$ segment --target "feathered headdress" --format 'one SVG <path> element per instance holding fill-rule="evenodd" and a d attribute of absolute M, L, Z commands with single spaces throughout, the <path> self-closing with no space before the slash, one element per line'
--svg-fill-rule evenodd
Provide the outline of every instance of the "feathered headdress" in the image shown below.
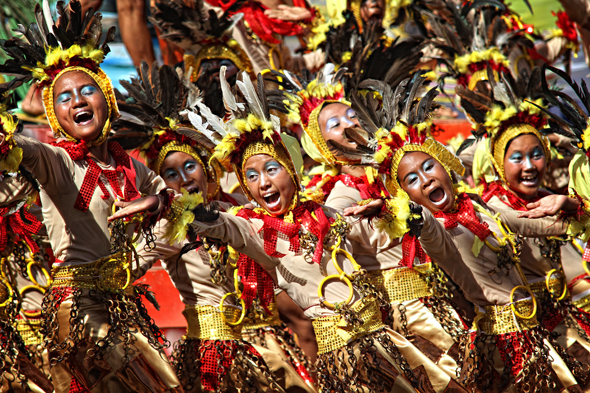
<path fill-rule="evenodd" d="M 451 75 L 457 80 L 457 84 L 470 90 L 474 89 L 478 81 L 488 80 L 487 67 L 492 68 L 494 78 L 498 80 L 498 75 L 511 69 L 516 74 L 526 68 L 530 72 L 532 67 L 530 58 L 528 54 L 529 50 L 534 50 L 533 42 L 526 37 L 524 29 L 514 29 L 508 16 L 515 16 L 509 12 L 505 5 L 499 2 L 465 2 L 458 11 L 452 5 L 447 8 L 447 12 L 440 16 L 430 15 L 429 20 L 431 28 L 435 36 L 433 40 L 435 46 L 444 52 L 446 58 L 437 58 L 448 66 L 449 73 L 442 75 L 442 81 L 447 76 Z M 513 64 L 508 61 L 514 57 Z M 454 59 L 448 62 L 447 58 Z M 472 14 L 472 18 L 466 19 Z"/>
<path fill-rule="evenodd" d="M 256 87 L 252 82 L 248 74 L 243 72 L 232 91 L 225 77 L 226 68 L 222 66 L 220 78 L 223 94 L 224 104 L 229 115 L 223 120 L 212 113 L 210 109 L 201 103 L 197 104 L 203 117 L 191 117 L 192 125 L 217 143 L 212 158 L 224 163 L 231 164 L 246 195 L 252 200 L 254 200 L 246 184 L 243 170 L 243 166 L 250 157 L 259 154 L 265 154 L 274 158 L 287 170 L 296 186 L 300 190 L 299 172 L 303 164 L 300 154 L 298 142 L 293 138 L 280 132 L 280 121 L 278 117 L 271 114 L 265 91 L 263 78 L 259 73 Z"/>
<path fill-rule="evenodd" d="M 527 72 L 522 72 L 517 80 L 514 80 L 509 72 L 501 73 L 497 82 L 491 75 L 492 71 L 489 66 L 487 70 L 493 96 L 491 98 L 483 94 L 471 91 L 460 86 L 456 86 L 456 92 L 461 100 L 461 105 L 466 112 L 476 123 L 474 133 L 477 139 L 486 136 L 489 140 L 489 149 L 492 163 L 498 176 L 505 182 L 504 164 L 504 156 L 508 143 L 517 136 L 525 134 L 533 134 L 538 137 L 544 148 L 545 155 L 549 161 L 551 157 L 549 142 L 545 135 L 550 130 L 544 130 L 548 122 L 548 115 L 542 110 L 546 108 L 540 91 L 541 79 L 541 70 L 536 67 L 530 77 Z"/>
<path fill-rule="evenodd" d="M 427 82 L 422 72 L 417 72 L 413 77 L 403 80 L 394 90 L 384 82 L 372 80 L 362 81 L 360 88 L 379 93 L 381 99 L 376 98 L 374 94 L 364 94 L 357 93 L 352 95 L 352 107 L 356 112 L 362 128 L 346 129 L 346 136 L 357 143 L 356 149 L 350 149 L 332 141 L 328 141 L 330 147 L 365 165 L 370 165 L 378 169 L 380 173 L 386 176 L 385 183 L 391 195 L 398 196 L 404 193 L 399 184 L 397 177 L 398 166 L 404 155 L 409 152 L 421 151 L 431 155 L 441 163 L 452 178 L 452 172 L 463 175 L 464 169 L 459 158 L 450 152 L 445 147 L 430 136 L 432 124 L 430 116 L 435 105 L 433 101 L 438 93 L 436 88 L 430 89 L 421 99 L 419 96 Z"/>
<path fill-rule="evenodd" d="M 152 8 L 152 14 L 150 20 L 162 34 L 160 38 L 169 40 L 178 46 L 185 50 L 184 60 L 186 73 L 193 66 L 192 82 L 196 81 L 202 61 L 208 59 L 230 59 L 240 70 L 251 73 L 253 69 L 250 61 L 237 42 L 231 38 L 232 30 L 243 14 L 232 14 L 233 8 L 229 8 L 220 18 L 213 9 L 206 10 L 202 0 L 197 0 L 188 2 L 181 0 L 158 0 Z"/>
<path fill-rule="evenodd" d="M 53 97 L 53 85 L 65 72 L 76 71 L 84 72 L 93 78 L 104 94 L 110 115 L 100 137 L 92 143 L 100 145 L 106 138 L 110 130 L 110 122 L 119 115 L 111 81 L 101 69 L 100 65 L 109 51 L 108 43 L 114 40 L 115 28 L 110 28 L 101 44 L 102 33 L 101 14 L 94 12 L 91 7 L 83 16 L 79 0 L 73 0 L 65 7 L 63 0 L 57 3 L 58 20 L 54 22 L 47 0 L 44 0 L 42 8 L 38 3 L 35 8 L 36 23 L 31 24 L 28 29 L 21 25 L 17 31 L 20 37 L 15 37 L 7 41 L 1 41 L 2 47 L 10 59 L 0 66 L 0 73 L 20 77 L 24 83 L 34 79 L 43 87 L 43 100 L 47 116 L 54 134 L 73 139 L 64 132 L 55 115 Z"/>
<path fill-rule="evenodd" d="M 544 107 L 539 107 L 549 118 L 549 127 L 542 131 L 549 132 L 553 132 L 567 136 L 576 142 L 577 147 L 583 150 L 587 157 L 590 157 L 590 95 L 585 80 L 581 80 L 581 86 L 574 82 L 568 74 L 556 68 L 549 66 L 543 66 L 541 84 L 543 97 L 548 101 L 550 105 L 559 108 L 566 120 L 553 113 L 547 111 Z M 564 80 L 573 90 L 577 97 L 577 100 L 563 92 L 550 89 L 547 83 L 545 72 L 546 67 Z M 578 105 L 580 101 L 582 106 Z"/>
<path fill-rule="evenodd" d="M 331 28 L 326 34 L 324 40 L 317 46 L 324 51 L 326 58 L 326 63 L 333 63 L 337 68 L 346 67 L 348 71 L 344 74 L 346 91 L 355 90 L 361 81 L 367 79 L 374 79 L 384 81 L 392 86 L 397 86 L 401 80 L 406 79 L 419 63 L 422 56 L 422 50 L 425 43 L 422 38 L 417 37 L 401 41 L 399 37 L 392 39 L 385 36 L 385 30 L 377 24 L 371 23 L 366 26 L 362 33 L 359 33 L 358 25 L 350 12 L 345 13 L 346 22 L 340 26 Z"/>
<path fill-rule="evenodd" d="M 305 131 L 302 142 L 308 153 L 314 160 L 331 164 L 338 161 L 333 156 L 323 141 L 318 121 L 319 114 L 324 104 L 335 103 L 349 103 L 344 100 L 344 89 L 341 79 L 347 68 L 341 68 L 334 74 L 335 66 L 328 62 L 320 72 L 312 75 L 305 69 L 301 76 L 295 75 L 285 70 L 283 74 L 273 70 L 273 74 L 281 78 L 283 82 L 277 82 L 285 90 L 271 90 L 267 92 L 269 99 L 269 104 L 271 108 L 287 114 L 288 121 L 293 124 L 301 124 Z M 318 148 L 312 148 L 319 144 Z"/>
<path fill-rule="evenodd" d="M 13 139 L 14 135 L 22 130 L 22 126 L 14 116 L 7 111 L 14 106 L 14 97 L 11 91 L 14 87 L 15 83 L 9 82 L 0 84 L 0 134 L 3 138 L 4 142 L 0 147 L 0 174 L 3 172 L 16 172 L 22 159 L 22 149 L 16 146 Z"/>
<path fill-rule="evenodd" d="M 113 124 L 114 134 L 110 139 L 119 143 L 126 149 L 138 149 L 144 157 L 148 166 L 158 174 L 162 164 L 169 152 L 179 151 L 189 154 L 200 163 L 208 177 L 209 183 L 218 183 L 223 170 L 215 159 L 210 161 L 215 145 L 210 139 L 195 130 L 189 119 L 197 115 L 194 110 L 201 99 L 199 90 L 190 82 L 188 75 L 183 77 L 182 71 L 166 65 L 159 68 L 156 63 L 150 68 L 145 61 L 138 69 L 139 78 L 132 78 L 130 82 L 122 80 L 121 84 L 128 92 L 130 98 L 126 99 L 116 90 L 122 116 Z"/>

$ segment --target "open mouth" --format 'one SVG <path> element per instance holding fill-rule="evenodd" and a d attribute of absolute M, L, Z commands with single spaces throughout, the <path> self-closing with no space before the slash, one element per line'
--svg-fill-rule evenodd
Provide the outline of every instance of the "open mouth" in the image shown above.
<path fill-rule="evenodd" d="M 186 191 L 190 194 L 195 194 L 199 192 L 199 188 L 197 187 L 193 187 L 191 188 L 187 188 Z"/>
<path fill-rule="evenodd" d="M 440 205 L 446 202 L 447 198 L 447 196 L 443 189 L 439 187 L 437 187 L 429 194 L 429 198 L 431 202 L 432 202 L 436 205 Z"/>
<path fill-rule="evenodd" d="M 530 186 L 532 187 L 537 185 L 538 179 L 538 174 L 535 174 L 531 175 L 526 175 L 521 177 L 520 180 L 521 184 L 525 185 L 526 186 Z"/>
<path fill-rule="evenodd" d="M 276 192 L 274 192 L 263 196 L 263 198 L 269 210 L 273 210 L 280 206 L 280 193 Z"/>
<path fill-rule="evenodd" d="M 90 123 L 93 119 L 94 116 L 92 112 L 88 111 L 84 110 L 86 111 L 81 111 L 76 113 L 73 117 L 74 122 L 78 125 L 86 125 Z"/>

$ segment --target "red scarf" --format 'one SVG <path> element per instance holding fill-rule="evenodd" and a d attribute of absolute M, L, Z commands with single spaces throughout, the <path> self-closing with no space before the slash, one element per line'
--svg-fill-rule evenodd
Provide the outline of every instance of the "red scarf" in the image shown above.
<path fill-rule="evenodd" d="M 103 194 L 102 199 L 110 199 L 110 194 L 104 182 L 100 181 L 101 174 L 106 177 L 115 193 L 122 199 L 126 201 L 130 201 L 139 197 L 140 195 L 136 187 L 136 172 L 131 158 L 119 144 L 115 142 L 108 142 L 108 152 L 114 159 L 116 163 L 116 170 L 107 170 L 101 169 L 98 165 L 91 157 L 84 141 L 78 143 L 66 141 L 54 143 L 52 145 L 63 148 L 66 151 L 73 161 L 85 160 L 89 167 L 84 178 L 83 182 L 74 206 L 75 208 L 84 212 L 88 210 L 90 202 L 97 186 L 102 190 Z M 124 179 L 124 191 L 120 189 L 118 175 L 123 173 Z"/>
<path fill-rule="evenodd" d="M 34 253 L 38 252 L 39 248 L 37 244 L 30 235 L 38 233 L 43 224 L 23 206 L 19 210 L 7 216 L 3 216 L 9 212 L 10 208 L 0 208 L 0 251 L 6 250 L 7 245 L 8 235 L 9 231 L 16 235 L 16 242 L 25 241 Z"/>
<path fill-rule="evenodd" d="M 249 27 L 259 38 L 267 43 L 274 44 L 278 44 L 282 42 L 276 35 L 288 36 L 303 35 L 305 28 L 298 22 L 293 22 L 270 18 L 263 13 L 268 8 L 254 0 L 247 0 L 242 2 L 241 0 L 206 0 L 209 4 L 216 7 L 220 7 L 224 11 L 229 11 L 229 16 L 233 16 L 237 13 L 242 13 L 244 16 L 244 21 L 248 23 Z M 309 8 L 306 1 L 302 0 L 293 0 L 293 6 L 309 9 L 312 13 L 312 19 L 315 13 L 314 9 Z M 242 3 L 237 7 L 238 3 Z"/>
<path fill-rule="evenodd" d="M 449 229 L 454 228 L 461 224 L 483 241 L 489 236 L 493 234 L 492 233 L 487 224 L 481 221 L 475 213 L 472 202 L 468 195 L 464 193 L 462 193 L 457 196 L 455 203 L 455 212 L 445 213 L 440 211 L 433 213 L 435 217 L 444 219 L 445 229 Z"/>
<path fill-rule="evenodd" d="M 430 257 L 426 254 L 421 246 L 417 237 L 406 233 L 402 240 L 402 251 L 403 257 L 399 264 L 402 266 L 413 268 L 415 258 L 418 257 L 420 264 L 431 262 Z"/>
<path fill-rule="evenodd" d="M 320 187 L 325 199 L 329 196 L 338 181 L 342 182 L 347 186 L 355 189 L 359 191 L 362 199 L 364 200 L 369 199 L 381 199 L 384 195 L 388 196 L 389 194 L 381 181 L 375 180 L 371 185 L 369 182 L 366 175 L 360 177 L 356 177 L 348 174 L 340 174 L 335 176 L 327 175 L 317 175 L 312 178 L 307 187 L 313 187 L 326 177 L 330 178 Z"/>
<path fill-rule="evenodd" d="M 295 253 L 300 252 L 299 233 L 300 227 L 304 226 L 307 230 L 317 236 L 318 240 L 314 254 L 313 261 L 319 264 L 323 255 L 323 241 L 330 228 L 333 218 L 327 218 L 320 205 L 312 201 L 306 201 L 292 211 L 294 223 L 287 223 L 282 218 L 270 216 L 264 213 L 247 209 L 243 209 L 238 212 L 237 216 L 248 219 L 256 218 L 263 221 L 263 226 L 260 230 L 263 234 L 265 252 L 270 256 L 280 258 L 286 255 L 276 251 L 277 239 L 279 235 L 288 238 L 290 242 L 289 250 Z M 269 306 L 274 299 L 274 282 L 268 273 L 257 263 L 242 253 L 238 261 L 238 273 L 244 286 L 242 293 L 242 298 L 245 302 L 247 308 L 251 305 L 253 300 L 258 297 L 263 308 L 270 314 Z M 310 214 L 315 213 L 317 220 Z"/>
<path fill-rule="evenodd" d="M 494 181 L 496 182 L 489 183 L 483 182 L 484 188 L 482 195 L 482 199 L 487 202 L 494 196 L 499 197 L 502 202 L 518 211 L 527 211 L 527 204 L 537 201 L 551 193 L 542 190 L 539 190 L 537 198 L 526 200 L 523 199 L 506 189 L 500 181 Z"/>

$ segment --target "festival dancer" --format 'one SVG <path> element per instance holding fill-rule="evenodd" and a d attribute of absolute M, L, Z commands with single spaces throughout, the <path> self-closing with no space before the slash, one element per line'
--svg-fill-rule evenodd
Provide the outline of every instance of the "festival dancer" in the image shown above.
<path fill-rule="evenodd" d="M 270 100 L 273 108 L 277 107 L 287 113 L 290 120 L 299 122 L 304 130 L 302 141 L 307 154 L 315 160 L 321 163 L 322 173 L 313 177 L 307 187 L 317 186 L 314 194 L 329 207 L 341 210 L 378 199 L 388 198 L 389 194 L 374 168 L 358 166 L 359 160 L 350 160 L 344 155 L 339 153 L 340 149 L 355 149 L 356 143 L 348 137 L 347 128 L 360 127 L 357 114 L 343 98 L 343 86 L 337 78 L 343 73 L 331 74 L 330 63 L 312 81 L 306 81 L 286 72 L 284 90 Z M 402 246 L 391 248 L 381 253 L 369 250 L 355 256 L 360 265 L 369 272 L 368 276 L 384 298 L 388 312 L 387 323 L 408 339 L 416 337 L 415 345 L 452 377 L 456 377 L 459 343 L 461 335 L 466 333 L 466 327 L 451 306 L 451 297 L 445 283 L 446 279 L 421 249 L 415 238 L 405 237 Z M 419 55 L 414 57 L 414 63 L 403 57 L 399 60 L 407 63 L 401 72 L 407 76 L 420 59 Z M 369 81 L 368 85 L 360 84 L 360 88 L 365 89 L 381 82 Z M 411 367 L 418 367 L 408 358 Z M 418 262 L 410 255 L 412 249 Z"/>
<path fill-rule="evenodd" d="M 40 242 L 37 236 L 43 225 L 29 210 L 28 197 L 36 192 L 31 182 L 25 180 L 18 170 L 18 166 L 22 152 L 14 143 L 14 135 L 22 127 L 8 111 L 8 104 L 11 100 L 10 83 L 0 86 L 0 98 L 5 102 L 0 102 L 0 140 L 4 141 L 0 150 L 0 225 L 0 294 L 0 329 L 2 333 L 0 372 L 1 384 L 0 390 L 20 391 L 53 392 L 53 385 L 43 372 L 43 355 L 40 346 L 44 340 L 40 332 L 40 321 L 37 311 L 41 309 L 42 294 L 50 284 L 43 277 L 42 271 L 48 276 Z"/>
<path fill-rule="evenodd" d="M 142 261 L 142 273 L 160 259 L 185 304 L 184 315 L 188 323 L 187 333 L 175 348 L 173 356 L 175 367 L 185 392 L 218 391 L 229 392 L 238 391 L 245 386 L 254 386 L 257 391 L 315 392 L 293 367 L 276 352 L 244 342 L 240 334 L 247 313 L 239 279 L 239 254 L 214 239 L 203 237 L 198 239 L 199 247 L 192 247 L 187 237 L 187 220 L 178 220 L 175 224 L 163 220 L 154 229 L 154 248 L 144 240 L 137 248 Z M 148 68 L 145 62 L 139 70 L 139 78 L 121 82 L 131 98 L 118 104 L 123 117 L 115 124 L 116 134 L 110 139 L 118 141 L 127 149 L 139 148 L 150 168 L 161 175 L 168 187 L 197 204 L 201 201 L 209 201 L 221 192 L 219 182 L 223 172 L 220 163 L 211 157 L 215 145 L 205 136 L 196 131 L 188 119 L 202 123 L 201 116 L 194 111 L 201 98 L 199 92 L 190 81 L 190 75 L 181 78 L 170 66 Z M 217 202 L 225 211 L 238 203 Z M 232 200 L 241 195 L 225 195 L 223 199 Z M 209 184 L 215 184 L 214 188 L 208 193 Z M 152 114 L 147 117 L 141 115 L 146 112 Z M 248 286 L 245 277 L 241 282 Z"/>
<path fill-rule="evenodd" d="M 551 156 L 549 139 L 544 135 L 548 117 L 541 90 L 541 69 L 536 69 L 530 79 L 523 75 L 512 83 L 502 74 L 498 82 L 492 80 L 491 85 L 496 93 L 499 89 L 512 90 L 512 98 L 496 94 L 492 100 L 478 95 L 460 93 L 463 102 L 467 101 L 472 105 L 466 105 L 471 116 L 479 121 L 477 133 L 487 132 L 491 162 L 498 180 L 483 184 L 482 198 L 495 211 L 527 211 L 529 205 L 551 193 L 540 189 Z M 590 331 L 588 316 L 570 303 L 571 296 L 577 296 L 589 289 L 586 282 L 577 278 L 586 274 L 580 256 L 567 237 L 543 238 L 524 238 L 520 258 L 520 266 L 543 311 L 539 319 L 546 329 L 561 334 L 557 341 L 562 347 L 575 352 L 576 359 L 586 364 L 590 345 L 586 331 Z M 568 283 L 572 284 L 569 292 Z"/>
<path fill-rule="evenodd" d="M 231 162 L 246 195 L 261 207 L 240 210 L 236 216 L 221 212 L 209 217 L 197 215 L 192 227 L 201 235 L 229 242 L 232 247 L 252 258 L 250 269 L 256 273 L 258 264 L 265 269 L 313 321 L 319 348 L 317 367 L 320 389 L 349 392 L 424 391 L 433 386 L 443 392 L 442 386 L 453 387 L 449 377 L 443 373 L 407 340 L 383 324 L 375 293 L 354 258 L 354 246 L 385 248 L 395 245 L 397 241 L 376 233 L 367 220 L 344 218 L 334 210 L 301 198 L 299 175 L 279 131 L 279 119 L 270 115 L 260 75 L 257 90 L 246 75 L 242 73 L 243 81 L 237 84 L 240 90 L 236 98 L 230 91 L 222 72 L 222 84 L 226 106 L 231 112 L 230 119 L 223 124 L 220 119 L 210 119 L 211 130 L 204 126 L 201 131 L 206 134 L 219 133 L 224 138 L 216 147 L 214 157 Z M 407 202 L 386 217 L 399 228 L 399 237 L 409 230 L 406 221 L 410 214 Z M 272 298 L 272 285 L 264 285 L 264 279 L 257 285 L 266 292 L 260 298 L 264 307 Z M 423 366 L 413 370 L 408 363 L 409 357 Z M 121 209 L 119 217 L 128 213 Z"/>
<path fill-rule="evenodd" d="M 478 313 L 464 347 L 465 359 L 460 363 L 462 380 L 467 388 L 485 391 L 503 391 L 508 388 L 523 391 L 559 391 L 565 388 L 577 388 L 585 383 L 581 364 L 567 354 L 537 320 L 538 303 L 530 289 L 519 263 L 520 240 L 518 235 L 529 237 L 561 236 L 569 226 L 555 218 L 536 220 L 520 218 L 518 212 L 508 211 L 495 214 L 470 199 L 456 182 L 464 170 L 459 159 L 428 134 L 432 124 L 428 117 L 429 109 L 437 89 L 432 89 L 419 101 L 416 97 L 425 78 L 416 73 L 411 81 L 402 84 L 395 92 L 387 87 L 379 91 L 384 105 L 375 110 L 374 96 L 370 94 L 357 102 L 357 113 L 369 113 L 370 116 L 359 118 L 364 130 L 369 130 L 355 157 L 379 166 L 380 172 L 386 175 L 386 186 L 393 198 L 386 204 L 398 204 L 409 199 L 424 206 L 424 223 L 420 236 L 420 243 L 425 250 L 462 290 L 466 298 L 474 304 Z M 573 199 L 548 196 L 542 202 L 566 211 L 577 211 L 578 203 Z M 373 119 L 382 120 L 376 124 Z"/>
<path fill-rule="evenodd" d="M 127 155 L 120 145 L 106 142 L 113 120 L 119 115 L 111 81 L 99 67 L 115 34 L 112 27 L 101 46 L 101 16 L 91 10 L 82 16 L 79 2 L 73 1 L 65 7 L 63 2 L 57 3 L 59 18 L 54 25 L 47 3 L 34 9 L 38 24 L 33 24 L 22 37 L 3 42 L 3 48 L 10 57 L 0 68 L 0 72 L 20 76 L 24 82 L 33 79 L 43 88 L 43 99 L 48 120 L 58 142 L 52 146 L 17 134 L 12 140 L 22 152 L 22 164 L 35 178 L 40 186 L 40 198 L 43 209 L 43 219 L 56 260 L 51 273 L 52 283 L 45 296 L 43 307 L 44 319 L 51 364 L 51 375 L 56 392 L 82 391 L 99 392 L 181 392 L 182 388 L 163 352 L 162 335 L 147 314 L 141 299 L 142 294 L 149 294 L 144 287 L 131 285 L 138 262 L 133 259 L 132 239 L 127 230 L 129 223 L 118 221 L 109 226 L 107 219 L 115 208 L 126 203 L 115 200 L 138 200 L 139 211 L 150 210 L 154 213 L 147 218 L 155 219 L 169 204 L 169 195 L 161 178 Z M 155 205 L 146 204 L 154 199 L 138 197 L 142 194 L 157 195 Z"/>
<path fill-rule="evenodd" d="M 224 112 L 223 102 L 219 80 L 219 70 L 221 66 L 227 66 L 227 77 L 232 87 L 239 71 L 245 71 L 253 75 L 253 69 L 251 61 L 235 40 L 231 38 L 232 30 L 241 18 L 241 14 L 230 16 L 227 11 L 219 17 L 213 9 L 206 9 L 203 0 L 187 2 L 180 0 L 158 0 L 152 8 L 152 15 L 150 19 L 161 33 L 160 38 L 168 40 L 184 50 L 184 72 L 187 73 L 192 69 L 191 79 L 204 94 L 204 103 L 218 116 L 223 116 Z"/>

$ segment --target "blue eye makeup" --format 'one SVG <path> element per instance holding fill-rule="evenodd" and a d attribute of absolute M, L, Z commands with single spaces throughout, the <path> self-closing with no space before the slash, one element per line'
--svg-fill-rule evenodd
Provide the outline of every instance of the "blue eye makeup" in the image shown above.
<path fill-rule="evenodd" d="M 81 90 L 81 94 L 87 96 L 94 94 L 97 90 L 97 88 L 91 85 L 86 85 L 88 86 L 84 86 Z"/>
<path fill-rule="evenodd" d="M 515 152 L 509 157 L 510 161 L 516 162 L 521 161 L 523 157 L 521 153 L 519 152 Z"/>
<path fill-rule="evenodd" d="M 65 92 L 59 95 L 58 96 L 56 100 L 58 103 L 62 103 L 66 102 L 71 98 L 72 94 L 69 92 Z"/>
<path fill-rule="evenodd" d="M 254 170 L 250 169 L 248 170 L 247 170 L 245 174 L 247 179 L 249 179 L 253 177 L 258 176 L 258 172 Z"/>

